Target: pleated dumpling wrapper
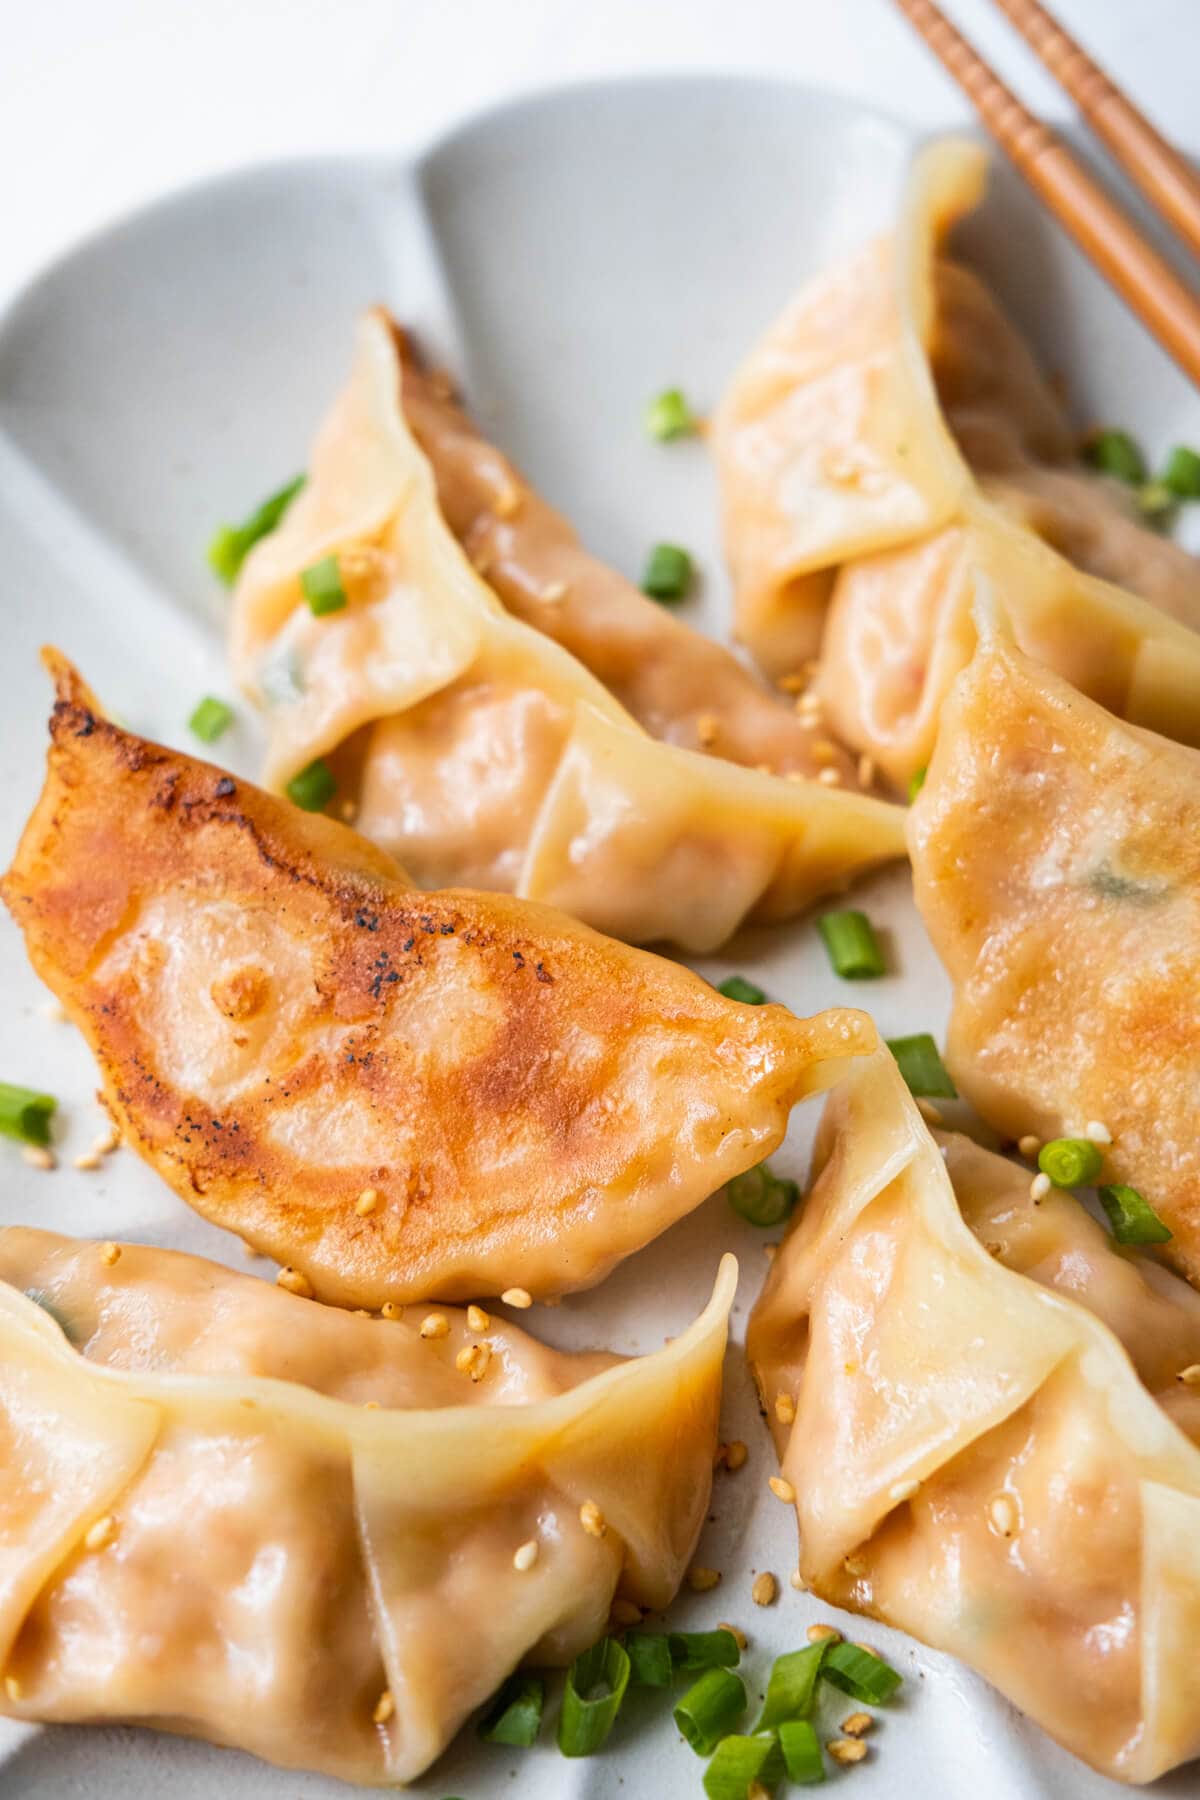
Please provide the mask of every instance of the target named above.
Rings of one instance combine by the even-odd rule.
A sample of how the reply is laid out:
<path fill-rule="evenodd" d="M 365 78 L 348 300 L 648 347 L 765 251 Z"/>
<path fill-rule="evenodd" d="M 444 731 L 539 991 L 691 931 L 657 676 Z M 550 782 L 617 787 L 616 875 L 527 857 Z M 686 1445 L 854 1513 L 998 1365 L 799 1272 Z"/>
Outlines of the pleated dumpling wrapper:
<path fill-rule="evenodd" d="M 1200 562 L 1142 522 L 1128 488 L 1079 469 L 1066 417 L 1023 342 L 979 279 L 945 252 L 949 230 L 983 195 L 987 157 L 977 144 L 951 139 L 929 146 L 914 162 L 899 229 L 817 281 L 793 303 L 737 376 L 714 427 L 739 634 L 774 676 L 821 654 L 815 686 L 827 725 L 901 787 L 927 763 L 947 685 L 972 652 L 973 573 L 981 567 L 1005 598 L 1020 645 L 1110 707 L 1185 742 L 1200 739 Z"/>
<path fill-rule="evenodd" d="M 1125 724 L 1016 650 L 997 627 L 984 624 L 985 637 L 946 701 L 936 753 L 909 822 L 916 902 L 955 989 L 945 1058 L 958 1085 L 985 1118 L 1010 1137 L 1080 1135 L 1097 1122 L 1113 1140 L 1104 1147 L 1104 1181 L 1132 1185 L 1174 1233 L 1164 1252 L 1196 1282 L 1200 1274 L 1200 753 Z"/>
<path fill-rule="evenodd" d="M 406 333 L 391 323 L 402 366 L 401 405 L 407 422 L 435 477 L 439 505 L 448 525 L 506 610 L 551 638 L 578 659 L 653 737 L 770 772 L 813 775 L 835 768 L 843 787 L 859 785 L 857 760 L 829 740 L 821 720 L 771 691 L 726 647 L 693 628 L 669 606 L 658 603 L 584 547 L 570 523 L 543 498 L 464 410 L 444 373 L 423 367 Z"/>
<path fill-rule="evenodd" d="M 1061 1743 L 1098 1769 L 1127 1782 L 1148 1781 L 1200 1752 L 1200 1452 L 1187 1432 L 1200 1430 L 1200 1415 L 1179 1376 L 1200 1372 L 1200 1296 L 1150 1257 L 1121 1252 L 1071 1195 L 1032 1199 L 1028 1172 L 954 1135 L 931 1137 L 886 1051 L 860 1063 L 830 1098 L 817 1140 L 815 1185 L 771 1268 L 746 1343 L 786 1476 L 797 1491 L 801 1573 L 826 1600 L 876 1616 L 971 1664 Z M 774 1402 L 781 1393 L 795 1398 L 795 1423 L 782 1424 Z"/>
<path fill-rule="evenodd" d="M 664 1349 L 639 1359 L 548 1351 L 506 1320 L 476 1330 L 463 1312 L 446 1311 L 443 1336 L 422 1336 L 422 1312 L 370 1320 L 319 1306 L 201 1259 L 155 1248 L 109 1247 L 16 1227 L 0 1233 L 0 1509 L 7 1575 L 0 1596 L 1 1711 L 25 1720 L 145 1722 L 367 1786 L 389 1786 L 415 1779 L 518 1663 L 565 1664 L 604 1633 L 614 1595 L 659 1610 L 674 1596 L 705 1518 L 716 1439 L 724 1344 L 737 1267 L 727 1256 L 703 1316 Z M 458 1367 L 463 1349 L 488 1352 L 481 1376 Z"/>
<path fill-rule="evenodd" d="M 386 854 L 344 826 L 292 806 L 197 760 L 141 740 L 106 721 L 76 674 L 60 662 L 46 784 L 2 888 L 36 968 L 83 1031 L 102 1068 L 105 1097 L 125 1137 L 191 1206 L 298 1272 L 322 1299 L 348 1305 L 496 1294 L 517 1286 L 538 1297 L 587 1286 L 780 1143 L 793 1103 L 835 1079 L 846 1058 L 872 1049 L 876 1034 L 866 1014 L 839 1009 L 802 1022 L 780 1005 L 742 1006 L 680 966 L 607 939 L 548 907 L 495 894 L 414 892 Z"/>
<path fill-rule="evenodd" d="M 269 742 L 266 784 L 278 790 L 316 758 L 327 759 L 338 781 L 336 807 L 351 805 L 361 830 L 397 857 L 421 887 L 467 884 L 558 904 L 597 928 L 634 942 L 671 941 L 697 953 L 717 948 L 745 921 L 785 919 L 863 871 L 904 853 L 900 810 L 849 788 L 777 776 L 651 738 L 574 655 L 503 609 L 442 519 L 432 470 L 409 430 L 401 404 L 402 367 L 392 326 L 384 314 L 368 313 L 359 324 L 351 377 L 318 434 L 307 483 L 278 526 L 247 558 L 234 595 L 232 653 L 237 680 L 265 711 Z M 318 612 L 305 602 L 304 571 L 334 568 L 342 604 Z"/>

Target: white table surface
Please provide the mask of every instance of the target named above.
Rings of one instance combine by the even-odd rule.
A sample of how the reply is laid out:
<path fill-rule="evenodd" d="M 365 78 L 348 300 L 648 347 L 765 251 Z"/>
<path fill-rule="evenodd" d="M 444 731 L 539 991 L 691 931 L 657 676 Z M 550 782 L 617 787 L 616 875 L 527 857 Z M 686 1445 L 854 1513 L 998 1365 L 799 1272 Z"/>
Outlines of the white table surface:
<path fill-rule="evenodd" d="M 143 200 L 200 177 L 244 163 L 314 151 L 406 149 L 483 104 L 548 83 L 600 75 L 676 68 L 783 73 L 861 97 L 925 127 L 959 123 L 970 115 L 959 93 L 887 0 L 540 0 L 0 0 L 0 301 L 74 238 Z M 1196 83 L 1200 68 L 1200 0 L 1055 0 L 1059 14 L 1174 139 L 1200 149 Z M 947 0 L 947 10 L 1044 116 L 1066 117 L 1066 104 L 1020 41 L 987 0 Z"/>

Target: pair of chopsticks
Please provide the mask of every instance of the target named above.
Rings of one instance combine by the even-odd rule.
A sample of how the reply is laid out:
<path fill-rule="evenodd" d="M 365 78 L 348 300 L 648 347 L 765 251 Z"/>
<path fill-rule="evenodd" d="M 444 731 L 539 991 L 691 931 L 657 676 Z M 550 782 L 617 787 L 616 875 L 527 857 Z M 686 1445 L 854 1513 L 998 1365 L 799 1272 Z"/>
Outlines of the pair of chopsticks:
<path fill-rule="evenodd" d="M 931 0 L 895 0 L 899 7 L 971 100 L 985 125 L 1044 203 L 1182 369 L 1200 387 L 1200 295 L 1182 279 L 1045 123 L 1030 112 Z M 1037 0 L 994 0 L 1078 107 L 1124 169 L 1193 253 L 1200 254 L 1200 177 Z"/>

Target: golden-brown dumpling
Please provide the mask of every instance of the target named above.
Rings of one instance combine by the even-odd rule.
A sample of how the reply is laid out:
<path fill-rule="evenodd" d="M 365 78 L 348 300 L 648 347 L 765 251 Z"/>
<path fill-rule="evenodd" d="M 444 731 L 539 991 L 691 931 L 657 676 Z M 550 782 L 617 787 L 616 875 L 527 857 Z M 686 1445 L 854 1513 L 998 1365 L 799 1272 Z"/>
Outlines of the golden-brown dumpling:
<path fill-rule="evenodd" d="M 46 785 L 2 887 L 37 970 L 79 1024 L 101 1065 L 107 1101 L 129 1141 L 194 1208 L 302 1274 L 321 1298 L 349 1305 L 494 1294 L 516 1285 L 538 1296 L 587 1286 L 780 1143 L 794 1101 L 829 1084 L 845 1058 L 871 1049 L 876 1035 L 865 1014 L 839 1009 L 805 1023 L 780 1006 L 731 1002 L 686 968 L 612 941 L 545 906 L 491 893 L 414 891 L 384 853 L 350 830 L 105 722 L 76 675 L 60 665 Z"/>
<path fill-rule="evenodd" d="M 277 529 L 247 559 L 234 598 L 233 659 L 239 680 L 265 708 L 270 745 L 266 782 L 277 789 L 316 756 L 330 757 L 361 830 L 399 858 L 421 887 L 472 884 L 568 906 L 588 923 L 609 925 L 616 917 L 631 940 L 669 939 L 697 953 L 716 949 L 745 919 L 791 917 L 828 888 L 903 852 L 902 816 L 897 809 L 844 787 L 776 777 L 649 737 L 599 680 L 556 642 L 507 613 L 465 556 L 440 515 L 432 472 L 408 428 L 401 405 L 402 369 L 389 321 L 371 313 L 360 322 L 352 377 L 318 435 L 309 481 Z M 336 556 L 348 605 L 318 618 L 304 602 L 300 574 L 328 556 Z M 759 823 L 752 857 L 732 824 L 748 813 Z M 588 764 L 587 780 L 560 779 L 567 761 Z M 580 814 L 579 796 L 596 791 L 606 798 Z M 690 879 L 681 887 L 667 872 L 684 867 Z"/>
<path fill-rule="evenodd" d="M 1105 1150 L 1106 1179 L 1137 1187 L 1175 1234 L 1166 1251 L 1191 1278 L 1200 1280 L 1200 1138 L 1196 1131 L 1200 1062 L 1200 753 L 1121 722 L 1016 649 L 993 628 L 949 693 L 929 774 L 909 821 L 916 901 L 955 990 L 946 1057 L 956 1081 L 984 1117 L 1011 1137 L 1077 1135 L 1096 1120 L 1114 1139 Z"/>
<path fill-rule="evenodd" d="M 1033 1201 L 1027 1172 L 955 1136 L 931 1138 L 886 1051 L 858 1064 L 830 1098 L 817 1143 L 817 1179 L 753 1312 L 746 1344 L 788 1480 L 796 1487 L 802 1574 L 829 1601 L 874 1615 L 968 1661 L 1075 1754 L 1122 1781 L 1147 1781 L 1200 1753 L 1200 1675 L 1192 1649 L 1200 1623 L 1200 1452 L 1181 1426 L 1200 1433 L 1200 1413 L 1184 1399 L 1179 1374 L 1200 1364 L 1200 1297 L 1150 1257 L 1120 1252 L 1070 1195 Z M 781 1423 L 774 1399 L 783 1392 L 795 1398 L 795 1423 Z"/>
<path fill-rule="evenodd" d="M 1188 741 L 1200 742 L 1200 562 L 1135 519 L 1127 491 L 1077 468 L 1066 416 L 1024 344 L 977 276 L 945 253 L 950 228 L 981 198 L 987 161 L 979 145 L 948 139 L 917 156 L 899 229 L 803 293 L 752 354 L 720 409 L 715 434 L 738 631 L 766 670 L 778 675 L 821 652 L 816 688 L 829 726 L 902 787 L 927 761 L 946 687 L 973 647 L 973 572 L 984 569 L 1009 608 L 1018 644 L 1112 707 L 1120 704 L 1131 659 L 1142 661 L 1133 718 Z"/>
<path fill-rule="evenodd" d="M 243 1748 L 272 1761 L 379 1788 L 413 1780 L 441 1753 L 460 1724 L 522 1659 L 564 1664 L 604 1633 L 614 1595 L 657 1610 L 674 1596 L 706 1514 L 716 1439 L 724 1344 L 737 1267 L 726 1258 L 707 1311 L 667 1348 L 638 1360 L 547 1351 L 510 1323 L 491 1319 L 481 1333 L 452 1308 L 440 1339 L 421 1336 L 422 1312 L 387 1321 L 330 1310 L 199 1258 L 131 1245 L 116 1250 L 19 1227 L 0 1232 L 0 1504 L 6 1576 L 0 1595 L 1 1710 L 21 1720 L 139 1722 Z M 456 1366 L 462 1349 L 488 1349 L 480 1377 Z M 589 1500 L 600 1510 L 603 1535 L 584 1529 L 579 1512 Z"/>

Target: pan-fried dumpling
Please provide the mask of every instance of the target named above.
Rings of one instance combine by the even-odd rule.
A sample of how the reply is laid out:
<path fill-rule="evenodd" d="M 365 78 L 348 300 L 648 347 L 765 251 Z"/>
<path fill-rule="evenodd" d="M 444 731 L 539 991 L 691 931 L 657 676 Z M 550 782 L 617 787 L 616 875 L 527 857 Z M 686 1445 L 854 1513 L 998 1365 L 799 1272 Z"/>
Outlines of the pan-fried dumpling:
<path fill-rule="evenodd" d="M 1107 1127 L 1106 1178 L 1137 1187 L 1175 1234 L 1166 1251 L 1191 1278 L 1200 1280 L 1200 1141 L 1195 1128 L 1200 1073 L 1200 754 L 1119 721 L 1014 649 L 993 628 L 950 692 L 932 764 L 909 825 L 916 901 L 956 989 L 946 1057 L 956 1081 L 984 1117 L 1011 1137 L 1077 1135 L 1093 1120 Z"/>
<path fill-rule="evenodd" d="M 821 768 L 836 768 L 845 787 L 857 786 L 856 760 L 827 740 L 819 721 L 782 704 L 723 646 L 702 635 L 585 550 L 568 521 L 552 508 L 497 448 L 489 443 L 455 398 L 445 375 L 422 368 L 405 333 L 392 326 L 403 369 L 401 403 L 408 423 L 434 474 L 440 511 L 481 574 L 509 612 L 556 641 L 593 673 L 653 737 L 691 749 L 704 750 L 748 767 L 816 775 Z"/>
<path fill-rule="evenodd" d="M 324 1308 L 195 1257 L 135 1246 L 109 1248 L 15 1227 L 0 1234 L 0 1512 L 7 1574 L 0 1596 L 1 1710 L 22 1720 L 138 1722 L 239 1747 L 271 1761 L 377 1787 L 412 1781 L 441 1753 L 460 1724 L 519 1662 L 566 1663 L 603 1633 L 614 1595 L 661 1609 L 674 1595 L 706 1514 L 717 1428 L 723 1349 L 737 1266 L 727 1257 L 705 1314 L 664 1350 L 637 1360 L 551 1352 L 500 1320 L 476 1333 L 463 1313 L 447 1312 L 444 1337 L 421 1337 L 421 1319 L 372 1320 Z M 486 1345 L 490 1355 L 479 1379 L 456 1365 L 459 1353 Z M 580 1522 L 586 1501 L 600 1509 L 602 1536 Z"/>
<path fill-rule="evenodd" d="M 37 970 L 81 1027 L 102 1068 L 107 1101 L 128 1140 L 191 1206 L 301 1274 L 321 1298 L 349 1305 L 494 1294 L 516 1285 L 539 1297 L 589 1285 L 779 1143 L 795 1100 L 828 1084 L 846 1057 L 871 1049 L 876 1035 L 865 1014 L 839 1009 L 804 1023 L 780 1006 L 740 1006 L 682 967 L 609 940 L 548 907 L 488 893 L 416 893 L 382 851 L 335 821 L 306 813 L 208 765 L 141 740 L 104 721 L 77 676 L 61 664 L 46 785 L 2 887 Z"/>
<path fill-rule="evenodd" d="M 748 1349 L 787 1478 L 796 1487 L 802 1574 L 829 1601 L 875 1615 L 972 1664 L 1056 1738 L 1095 1767 L 1124 1781 L 1147 1781 L 1200 1753 L 1200 1671 L 1193 1651 L 1200 1624 L 1200 1454 L 1192 1439 L 1200 1420 L 1178 1377 L 1200 1365 L 1200 1297 L 1150 1257 L 1121 1252 L 1071 1196 L 1032 1200 L 1027 1172 L 953 1135 L 931 1139 L 889 1055 L 862 1061 L 830 1099 L 817 1144 L 818 1177 L 796 1226 L 775 1259 L 749 1327 Z M 781 1424 L 774 1403 L 780 1392 L 795 1397 L 795 1423 Z"/>
<path fill-rule="evenodd" d="M 550 638 L 507 613 L 467 559 L 439 514 L 433 476 L 404 419 L 397 343 L 386 317 L 370 313 L 360 325 L 352 377 L 318 437 L 309 481 L 281 524 L 247 559 L 234 600 L 233 659 L 240 682 L 268 709 L 268 786 L 279 788 L 318 755 L 333 760 L 341 804 L 355 808 L 360 829 L 400 859 L 419 886 L 474 884 L 571 907 L 590 924 L 620 919 L 634 941 L 668 938 L 695 952 L 715 949 L 747 918 L 790 917 L 828 887 L 903 852 L 899 810 L 843 787 L 775 777 L 648 737 L 599 680 Z M 302 572 L 335 556 L 348 605 L 316 617 L 303 599 Z M 744 854 L 732 823 L 748 812 L 760 822 L 754 854 Z M 588 781 L 558 780 L 567 759 L 593 761 Z M 605 792 L 608 806 L 579 813 L 579 795 Z M 664 870 L 687 868 L 686 888 L 668 886 Z"/>
<path fill-rule="evenodd" d="M 1139 722 L 1199 743 L 1200 562 L 1138 521 L 1120 484 L 1078 470 L 1066 418 L 1023 343 L 977 276 L 944 253 L 947 234 L 982 195 L 987 161 L 980 146 L 953 140 L 930 146 L 915 162 L 901 228 L 802 294 L 751 356 L 720 410 L 715 433 L 739 632 L 770 674 L 792 669 L 822 646 L 816 689 L 829 725 L 902 786 L 927 760 L 947 684 L 971 652 L 971 570 L 982 565 L 1010 606 L 1018 644 L 1074 681 L 1095 679 L 1094 696 L 1111 706 L 1123 677 L 1110 674 L 1106 650 L 1114 639 L 1121 670 L 1151 641 L 1136 689 Z M 1033 618 L 1017 602 L 1025 580 L 1034 584 Z"/>

